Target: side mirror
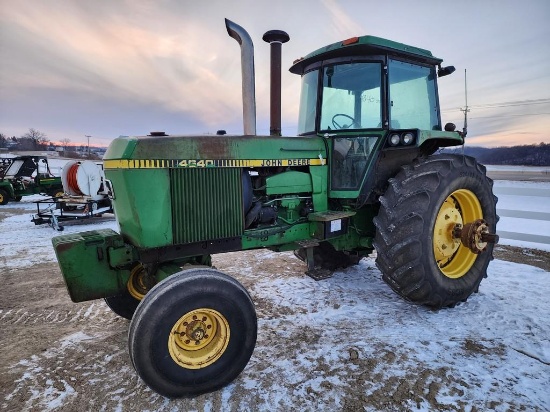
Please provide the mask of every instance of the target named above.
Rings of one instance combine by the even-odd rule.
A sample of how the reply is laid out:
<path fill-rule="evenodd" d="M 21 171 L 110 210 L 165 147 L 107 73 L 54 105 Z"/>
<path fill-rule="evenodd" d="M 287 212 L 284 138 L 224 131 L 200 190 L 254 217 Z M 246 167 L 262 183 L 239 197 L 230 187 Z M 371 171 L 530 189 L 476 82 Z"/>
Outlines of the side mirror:
<path fill-rule="evenodd" d="M 446 67 L 439 67 L 438 72 L 438 77 L 441 77 L 446 76 L 451 74 L 456 70 L 454 66 L 448 66 Z"/>

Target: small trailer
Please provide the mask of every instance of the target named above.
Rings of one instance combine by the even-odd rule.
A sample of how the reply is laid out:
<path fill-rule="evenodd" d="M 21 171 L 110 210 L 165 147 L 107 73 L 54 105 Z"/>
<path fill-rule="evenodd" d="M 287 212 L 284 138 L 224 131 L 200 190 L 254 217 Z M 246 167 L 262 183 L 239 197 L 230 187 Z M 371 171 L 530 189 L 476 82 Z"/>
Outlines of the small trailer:
<path fill-rule="evenodd" d="M 61 176 L 64 192 L 63 196 L 50 198 L 36 201 L 37 213 L 33 215 L 32 222 L 38 225 L 47 223 L 56 230 L 60 231 L 64 229 L 60 222 L 72 220 L 77 220 L 100 217 L 105 213 L 113 213 L 112 206 L 104 176 L 102 167 L 91 161 L 80 162 L 70 161 L 63 168 Z"/>
<path fill-rule="evenodd" d="M 113 211 L 110 199 L 104 198 L 97 200 L 90 197 L 64 196 L 62 197 L 46 199 L 34 202 L 37 206 L 37 212 L 33 217 L 32 221 L 37 225 L 48 223 L 54 229 L 60 231 L 65 230 L 61 223 L 65 221 L 86 219 L 103 216 L 104 213 L 113 213 Z"/>

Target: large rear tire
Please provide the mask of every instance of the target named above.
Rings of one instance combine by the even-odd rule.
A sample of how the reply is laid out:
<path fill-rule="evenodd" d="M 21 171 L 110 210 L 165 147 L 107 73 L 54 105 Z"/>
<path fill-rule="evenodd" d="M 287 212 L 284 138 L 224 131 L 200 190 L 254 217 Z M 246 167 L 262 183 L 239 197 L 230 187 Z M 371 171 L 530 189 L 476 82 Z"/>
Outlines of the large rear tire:
<path fill-rule="evenodd" d="M 199 268 L 182 271 L 165 279 L 148 292 L 138 307 L 131 322 L 129 334 L 129 351 L 131 360 L 138 374 L 149 387 L 161 395 L 172 398 L 197 395 L 219 389 L 234 380 L 241 372 L 249 361 L 255 346 L 257 333 L 257 320 L 254 305 L 245 288 L 234 279 L 216 270 Z"/>
<path fill-rule="evenodd" d="M 392 179 L 386 192 L 380 199 L 380 211 L 374 222 L 377 229 L 374 242 L 377 253 L 376 263 L 382 273 L 384 281 L 398 294 L 409 301 L 435 308 L 451 307 L 466 299 L 477 290 L 482 279 L 487 276 L 487 268 L 492 257 L 493 243 L 488 243 L 485 250 L 479 254 L 464 245 L 453 232 L 456 227 L 482 219 L 486 222 L 489 232 L 494 234 L 498 218 L 496 211 L 496 198 L 492 191 L 493 181 L 486 176 L 486 169 L 472 157 L 457 155 L 438 155 L 421 159 L 405 167 Z"/>

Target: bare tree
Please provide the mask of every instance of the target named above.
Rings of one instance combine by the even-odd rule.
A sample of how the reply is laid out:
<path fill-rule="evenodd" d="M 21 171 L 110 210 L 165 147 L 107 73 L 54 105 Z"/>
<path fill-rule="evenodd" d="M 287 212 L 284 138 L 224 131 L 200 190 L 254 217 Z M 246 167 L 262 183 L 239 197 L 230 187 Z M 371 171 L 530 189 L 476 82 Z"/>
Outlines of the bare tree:
<path fill-rule="evenodd" d="M 44 149 L 48 145 L 49 141 L 46 134 L 37 130 L 31 127 L 28 132 L 21 136 L 20 140 L 27 140 L 30 144 L 32 146 L 31 149 Z"/>
<path fill-rule="evenodd" d="M 7 139 L 5 135 L 1 133 L 0 134 L 0 148 L 8 147 L 7 146 Z"/>
<path fill-rule="evenodd" d="M 69 151 L 69 147 L 70 139 L 66 138 L 64 138 L 60 141 L 63 147 L 63 156 L 66 156 L 66 152 Z"/>

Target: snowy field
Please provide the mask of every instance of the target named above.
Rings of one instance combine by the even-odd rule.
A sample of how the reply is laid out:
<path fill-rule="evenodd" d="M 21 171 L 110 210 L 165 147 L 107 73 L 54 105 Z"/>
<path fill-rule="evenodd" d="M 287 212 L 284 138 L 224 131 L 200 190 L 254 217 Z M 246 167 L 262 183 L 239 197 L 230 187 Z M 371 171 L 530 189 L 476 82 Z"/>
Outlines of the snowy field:
<path fill-rule="evenodd" d="M 11 410 L 15 400 L 21 399 L 18 410 L 77 410 L 137 410 L 163 411 L 320 410 L 479 410 L 550 410 L 550 273 L 535 267 L 498 260 L 492 262 L 478 293 L 454 309 L 435 311 L 411 305 L 398 298 L 381 280 L 373 258 L 363 259 L 358 266 L 335 274 L 333 278 L 318 282 L 302 275 L 303 267 L 290 253 L 276 254 L 268 250 L 220 255 L 213 262 L 219 269 L 236 277 L 248 288 L 257 306 L 259 321 L 258 343 L 249 365 L 235 382 L 215 393 L 185 400 L 167 400 L 153 393 L 137 380 L 129 363 L 113 367 L 116 358 L 124 358 L 126 347 L 119 341 L 97 349 L 102 341 L 113 334 L 114 324 L 123 342 L 125 330 L 100 300 L 88 305 L 75 304 L 71 332 L 49 343 L 47 348 L 11 365 L 2 360 L 14 382 L 14 388 L 0 390 L 0 409 Z M 36 226 L 29 221 L 40 196 L 31 196 L 0 208 L 0 267 L 15 270 L 55 261 L 50 238 L 59 234 L 46 225 Z M 518 201 L 510 195 L 500 196 L 499 207 L 520 208 L 547 213 L 547 198 L 540 204 L 531 198 Z M 114 219 L 65 226 L 64 234 L 102 228 L 118 229 Z M 527 219 L 515 220 L 504 217 L 498 225 L 514 232 L 525 231 Z M 95 347 L 102 357 L 74 368 L 72 357 L 84 350 L 88 358 Z M 0 308 L 0 322 L 17 325 L 25 314 Z M 525 187 L 526 183 L 500 182 L 495 187 Z M 514 241 L 516 245 L 545 249 L 547 245 Z M 43 315 L 45 326 L 60 314 Z M 532 188 L 548 188 L 543 184 L 527 184 Z M 65 366 L 51 369 L 52 360 Z M 94 318 L 101 322 L 106 331 L 94 324 Z M 538 221 L 533 230 L 546 224 Z"/>

